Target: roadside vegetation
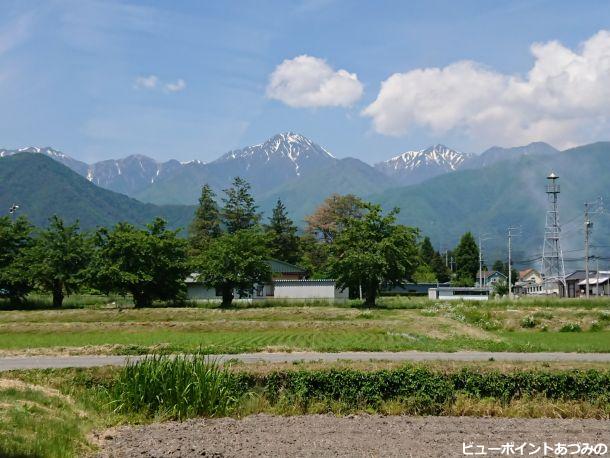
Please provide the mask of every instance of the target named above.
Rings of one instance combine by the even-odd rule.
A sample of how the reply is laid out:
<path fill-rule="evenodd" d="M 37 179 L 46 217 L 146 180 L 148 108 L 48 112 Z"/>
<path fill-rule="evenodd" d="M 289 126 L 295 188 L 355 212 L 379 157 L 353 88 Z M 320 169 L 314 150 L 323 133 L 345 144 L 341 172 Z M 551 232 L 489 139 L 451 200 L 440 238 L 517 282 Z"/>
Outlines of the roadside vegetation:
<path fill-rule="evenodd" d="M 98 440 L 113 434 L 109 428 L 124 424 L 139 424 L 172 419 L 231 416 L 238 417 L 256 413 L 291 415 L 314 413 L 330 413 L 341 415 L 364 412 L 371 413 L 425 415 L 458 415 L 516 417 L 590 418 L 610 420 L 610 370 L 607 366 L 583 363 L 572 369 L 553 363 L 454 363 L 447 365 L 350 362 L 345 361 L 332 364 L 302 363 L 267 365 L 228 364 L 220 367 L 206 354 L 184 357 L 153 356 L 122 369 L 108 368 L 17 371 L 0 374 L 0 456 L 79 457 L 95 450 Z"/>

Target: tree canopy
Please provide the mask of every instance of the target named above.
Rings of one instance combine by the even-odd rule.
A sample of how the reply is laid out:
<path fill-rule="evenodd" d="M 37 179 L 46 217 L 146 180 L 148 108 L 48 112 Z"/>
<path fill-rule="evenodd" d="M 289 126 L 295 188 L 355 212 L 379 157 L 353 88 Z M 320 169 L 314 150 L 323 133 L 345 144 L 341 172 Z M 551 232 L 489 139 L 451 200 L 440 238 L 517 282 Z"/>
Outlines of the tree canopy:
<path fill-rule="evenodd" d="M 345 220 L 343 230 L 337 235 L 331 248 L 330 270 L 340 288 L 361 285 L 367 306 L 374 306 L 382 283 L 397 284 L 412 275 L 418 264 L 417 230 L 396 224 L 396 216 L 398 209 L 393 210 L 384 216 L 380 206 L 368 203 L 361 206 L 364 211 L 359 217 L 352 217 Z"/>
<path fill-rule="evenodd" d="M 221 291 L 222 297 L 222 306 L 227 307 L 232 304 L 234 289 L 240 294 L 252 294 L 255 284 L 271 280 L 271 271 L 268 261 L 269 255 L 265 235 L 257 228 L 251 228 L 237 231 L 233 233 L 226 233 L 212 241 L 206 251 L 194 260 L 194 265 L 198 275 L 198 280 L 208 287 L 215 288 Z"/>
<path fill-rule="evenodd" d="M 86 278 L 86 270 L 89 264 L 92 252 L 89 241 L 79 230 L 79 222 L 67 226 L 61 218 L 54 216 L 50 219 L 49 226 L 38 234 L 28 256 L 32 277 L 38 287 L 53 294 L 53 307 L 61 307 L 65 295 L 69 295 L 79 290 Z"/>
<path fill-rule="evenodd" d="M 257 207 L 254 199 L 250 191 L 251 187 L 249 183 L 240 177 L 235 177 L 230 188 L 224 190 L 226 196 L 222 199 L 224 205 L 221 212 L 222 219 L 228 233 L 234 233 L 240 230 L 251 228 L 259 224 L 261 217 L 257 212 Z"/>
<path fill-rule="evenodd" d="M 457 277 L 461 279 L 463 283 L 471 283 L 467 286 L 471 286 L 474 284 L 479 268 L 479 250 L 474 237 L 471 232 L 466 232 L 461 238 L 459 243 L 455 250 L 455 255 L 457 266 Z"/>
<path fill-rule="evenodd" d="M 167 230 L 165 220 L 158 218 L 145 229 L 139 229 L 128 223 L 119 223 L 112 230 L 100 229 L 96 236 L 97 252 L 93 262 L 91 271 L 94 285 L 106 293 L 115 292 L 121 294 L 131 293 L 136 307 L 151 306 L 154 300 L 175 300 L 185 288 L 184 281 L 189 272 L 186 256 L 186 241 L 177 236 L 177 231 Z"/>
<path fill-rule="evenodd" d="M 189 243 L 192 254 L 196 254 L 207 247 L 211 239 L 218 237 L 221 232 L 221 227 L 220 212 L 216 200 L 216 195 L 209 185 L 205 184 L 202 188 L 198 206 L 193 219 L 189 228 Z"/>
<path fill-rule="evenodd" d="M 300 260 L 300 249 L 299 238 L 297 234 L 298 229 L 294 223 L 289 217 L 286 208 L 279 198 L 273 210 L 270 218 L 269 216 L 268 223 L 264 226 L 267 237 L 267 241 L 271 257 L 294 264 Z"/>
<path fill-rule="evenodd" d="M 333 194 L 324 200 L 324 202 L 310 215 L 305 218 L 307 225 L 306 231 L 323 241 L 327 243 L 331 243 L 342 229 L 346 220 L 362 217 L 364 202 L 358 197 L 351 194 L 345 195 Z"/>
<path fill-rule="evenodd" d="M 13 301 L 21 301 L 32 288 L 32 282 L 28 271 L 27 252 L 33 242 L 31 235 L 32 227 L 25 217 L 20 217 L 13 221 L 10 217 L 0 217 L 0 297 L 6 297 Z"/>

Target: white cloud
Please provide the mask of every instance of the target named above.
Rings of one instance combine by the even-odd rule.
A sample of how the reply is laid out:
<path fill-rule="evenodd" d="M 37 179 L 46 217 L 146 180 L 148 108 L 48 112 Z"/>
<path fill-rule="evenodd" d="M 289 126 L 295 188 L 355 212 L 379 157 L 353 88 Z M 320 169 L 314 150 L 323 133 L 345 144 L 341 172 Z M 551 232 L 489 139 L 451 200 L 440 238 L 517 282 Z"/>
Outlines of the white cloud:
<path fill-rule="evenodd" d="M 610 31 L 600 31 L 583 43 L 576 52 L 555 41 L 533 44 L 530 48 L 536 62 L 525 76 L 502 74 L 471 61 L 460 61 L 441 68 L 428 68 L 393 74 L 382 83 L 377 99 L 363 110 L 363 114 L 372 118 L 374 128 L 379 133 L 399 136 L 418 126 L 438 134 L 455 130 L 464 132 L 481 143 L 521 144 L 537 140 L 544 140 L 562 148 L 593 140 L 610 130 Z"/>
<path fill-rule="evenodd" d="M 186 87 L 186 83 L 184 79 L 180 78 L 173 82 L 163 83 L 158 76 L 154 75 L 147 76 L 140 76 L 136 78 L 134 85 L 135 89 L 155 90 L 158 88 L 163 89 L 167 92 L 171 92 L 171 93 L 183 91 Z"/>
<path fill-rule="evenodd" d="M 155 75 L 151 75 L 147 76 L 141 76 L 136 78 L 135 83 L 135 88 L 140 89 L 155 89 L 159 82 L 159 78 Z"/>
<path fill-rule="evenodd" d="M 350 73 L 342 69 L 336 71 L 322 59 L 306 55 L 302 55 L 292 59 L 283 61 L 271 74 L 267 88 L 267 97 L 281 101 L 287 105 L 293 107 L 350 106 L 362 96 L 363 88 L 355 73 Z"/>
<path fill-rule="evenodd" d="M 183 79 L 179 79 L 172 83 L 168 83 L 165 85 L 165 89 L 170 92 L 179 92 L 185 89 L 186 87 L 186 83 Z"/>

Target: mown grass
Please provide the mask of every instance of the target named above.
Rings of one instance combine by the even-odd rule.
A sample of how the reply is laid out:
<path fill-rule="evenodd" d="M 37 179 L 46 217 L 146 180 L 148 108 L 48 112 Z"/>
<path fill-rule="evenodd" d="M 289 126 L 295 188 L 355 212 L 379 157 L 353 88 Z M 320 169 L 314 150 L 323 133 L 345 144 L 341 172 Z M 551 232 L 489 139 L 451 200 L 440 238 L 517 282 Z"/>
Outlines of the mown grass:
<path fill-rule="evenodd" d="M 392 351 L 411 350 L 434 351 L 478 350 L 493 351 L 559 351 L 610 352 L 610 315 L 607 309 L 557 308 L 494 308 L 490 305 L 428 302 L 426 308 L 392 308 L 367 310 L 347 307 L 277 307 L 221 309 L 179 308 L 41 310 L 0 312 L 0 353 L 106 353 L 141 354 L 164 350 L 170 352 L 190 352 L 202 347 L 209 353 L 234 353 L 266 350 L 277 351 Z M 574 332 L 561 332 L 570 322 L 582 329 L 577 339 Z M 531 319 L 532 327 L 523 325 L 524 319 Z"/>

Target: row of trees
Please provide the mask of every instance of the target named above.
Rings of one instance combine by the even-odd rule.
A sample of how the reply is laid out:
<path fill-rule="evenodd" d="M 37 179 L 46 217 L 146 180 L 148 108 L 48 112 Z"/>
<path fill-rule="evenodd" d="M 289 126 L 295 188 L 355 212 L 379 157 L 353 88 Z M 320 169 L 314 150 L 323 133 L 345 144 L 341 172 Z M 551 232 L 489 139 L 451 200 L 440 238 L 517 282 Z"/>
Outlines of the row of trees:
<path fill-rule="evenodd" d="M 22 301 L 27 294 L 35 288 L 52 294 L 54 306 L 61 307 L 65 296 L 88 288 L 104 293 L 131 294 L 136 306 L 150 306 L 154 299 L 173 300 L 180 297 L 184 279 L 189 271 L 186 255 L 187 243 L 177 235 L 177 231 L 168 230 L 164 221 L 158 218 L 143 230 L 127 223 L 119 223 L 111 230 L 103 228 L 94 233 L 81 232 L 77 223 L 68 226 L 58 217 L 54 215 L 46 229 L 36 230 L 23 216 L 13 221 L 7 217 L 0 218 L 0 297 L 6 297 L 15 302 Z"/>
<path fill-rule="evenodd" d="M 60 307 L 65 296 L 84 289 L 132 296 L 136 307 L 150 306 L 154 300 L 175 301 L 184 297 L 184 278 L 196 271 L 199 281 L 222 292 L 222 304 L 231 305 L 234 292 L 251 293 L 255 284 L 271 280 L 268 259 L 273 258 L 306 267 L 313 278 L 335 278 L 340 287 L 349 287 L 353 292 L 361 291 L 367 304 L 373 305 L 383 285 L 394 285 L 407 279 L 419 282 L 453 281 L 462 284 L 473 284 L 478 268 L 478 248 L 471 233 L 465 234 L 453 254 L 459 269 L 453 274 L 439 252 L 434 249 L 428 237 L 420 239 L 418 230 L 396 223 L 397 208 L 384 215 L 380 206 L 365 202 L 353 195 L 331 195 L 306 220 L 306 228 L 301 234 L 280 199 L 264 223 L 246 181 L 238 177 L 219 199 L 208 184 L 203 187 L 198 207 L 188 231 L 188 238 L 181 238 L 177 230 L 169 230 L 163 220 L 157 219 L 143 229 L 121 222 L 111 229 L 102 228 L 92 233 L 80 232 L 78 224 L 66 225 L 59 217 L 53 217 L 46 229 L 34 229 L 24 217 L 13 220 L 7 217 L 0 218 L 0 296 L 20 301 L 33 289 L 46 291 L 53 295 L 53 305 Z"/>

